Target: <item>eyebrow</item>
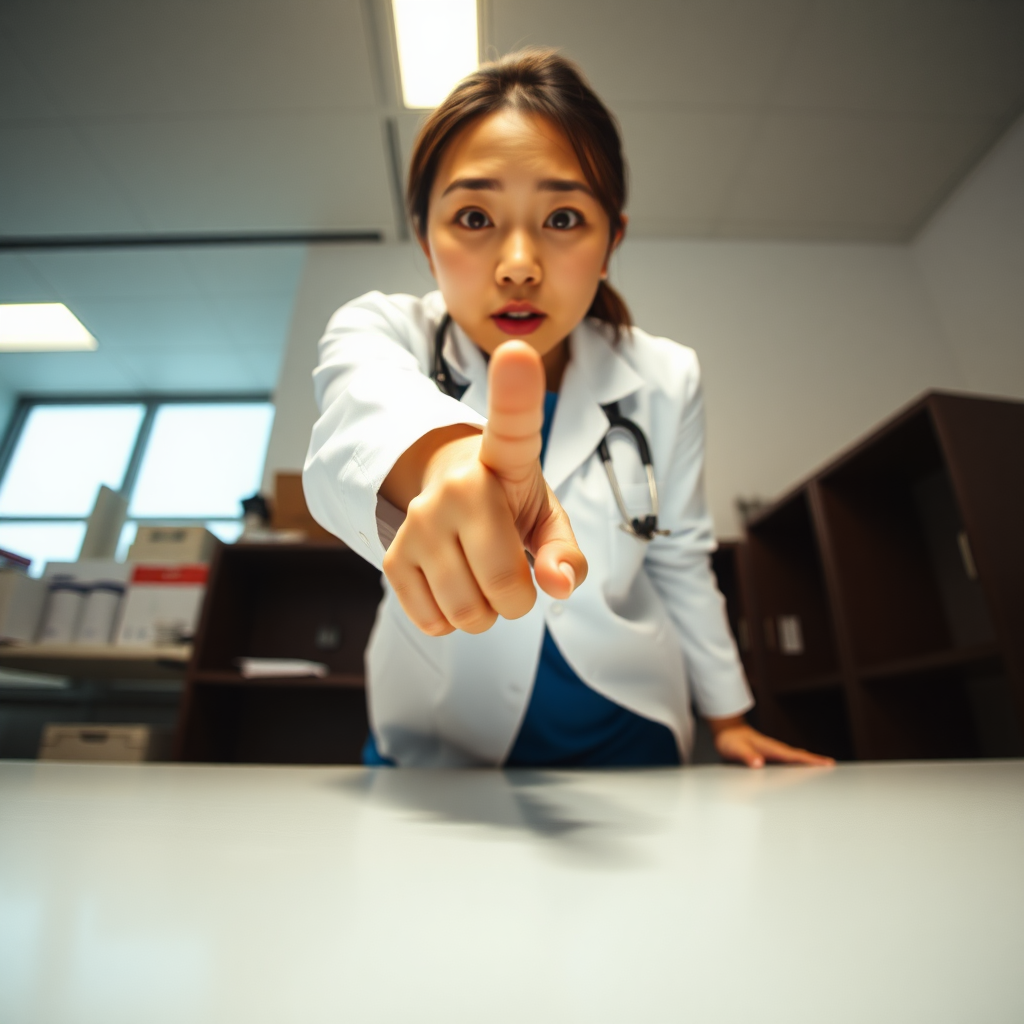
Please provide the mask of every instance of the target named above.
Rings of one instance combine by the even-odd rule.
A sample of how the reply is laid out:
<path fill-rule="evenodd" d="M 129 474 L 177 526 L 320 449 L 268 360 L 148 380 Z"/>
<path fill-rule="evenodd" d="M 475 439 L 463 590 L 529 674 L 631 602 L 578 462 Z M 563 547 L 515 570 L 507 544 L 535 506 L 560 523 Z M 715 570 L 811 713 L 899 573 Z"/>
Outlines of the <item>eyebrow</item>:
<path fill-rule="evenodd" d="M 460 178 L 451 182 L 442 193 L 442 198 L 455 190 L 462 189 L 473 191 L 503 191 L 503 185 L 497 178 Z M 593 197 L 593 191 L 582 182 L 572 179 L 543 179 L 537 183 L 537 191 L 558 192 L 582 192 Z"/>

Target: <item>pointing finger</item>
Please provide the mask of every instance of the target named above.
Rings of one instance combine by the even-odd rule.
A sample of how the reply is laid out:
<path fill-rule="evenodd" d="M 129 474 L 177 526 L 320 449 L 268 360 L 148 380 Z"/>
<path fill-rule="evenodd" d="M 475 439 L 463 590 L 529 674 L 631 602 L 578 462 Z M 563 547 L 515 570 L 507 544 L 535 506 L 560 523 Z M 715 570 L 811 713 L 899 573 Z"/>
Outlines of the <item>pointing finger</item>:
<path fill-rule="evenodd" d="M 520 340 L 502 344 L 491 356 L 488 374 L 488 421 L 484 429 L 480 450 L 480 460 L 499 477 L 515 484 L 527 482 L 532 475 L 540 473 L 539 460 L 544 409 L 545 376 L 541 357 L 528 345 Z"/>

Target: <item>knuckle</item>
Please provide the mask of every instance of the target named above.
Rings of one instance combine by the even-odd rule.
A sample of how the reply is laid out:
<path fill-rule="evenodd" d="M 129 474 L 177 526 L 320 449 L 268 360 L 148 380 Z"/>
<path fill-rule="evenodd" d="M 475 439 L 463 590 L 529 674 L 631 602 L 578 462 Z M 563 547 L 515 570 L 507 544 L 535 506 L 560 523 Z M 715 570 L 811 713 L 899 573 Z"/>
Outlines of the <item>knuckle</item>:
<path fill-rule="evenodd" d="M 484 632 L 492 626 L 496 620 L 497 616 L 493 610 L 485 607 L 479 603 L 474 602 L 453 611 L 449 618 L 450 622 L 459 629 L 465 632 L 473 634 Z"/>

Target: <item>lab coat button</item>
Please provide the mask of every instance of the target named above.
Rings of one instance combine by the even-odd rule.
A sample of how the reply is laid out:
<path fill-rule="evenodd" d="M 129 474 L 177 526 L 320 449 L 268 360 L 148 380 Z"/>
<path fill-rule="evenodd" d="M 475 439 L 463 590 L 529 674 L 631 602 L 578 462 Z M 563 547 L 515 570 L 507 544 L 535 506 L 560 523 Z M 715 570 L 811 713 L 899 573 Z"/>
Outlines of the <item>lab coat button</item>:
<path fill-rule="evenodd" d="M 552 615 L 561 615 L 563 611 L 563 604 L 557 603 L 552 606 Z"/>

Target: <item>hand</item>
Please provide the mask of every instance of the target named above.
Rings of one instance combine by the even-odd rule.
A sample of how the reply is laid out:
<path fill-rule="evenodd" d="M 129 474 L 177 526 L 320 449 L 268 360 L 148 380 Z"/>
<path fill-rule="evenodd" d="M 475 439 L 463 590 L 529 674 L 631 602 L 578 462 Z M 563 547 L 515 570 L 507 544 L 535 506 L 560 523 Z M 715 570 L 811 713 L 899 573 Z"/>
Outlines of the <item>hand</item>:
<path fill-rule="evenodd" d="M 751 768 L 762 768 L 768 760 L 779 762 L 823 766 L 835 765 L 834 758 L 814 754 L 802 749 L 795 748 L 765 735 L 748 725 L 741 715 L 727 718 L 708 719 L 714 738 L 716 748 L 723 759 L 740 762 Z"/>
<path fill-rule="evenodd" d="M 512 620 L 528 613 L 536 601 L 536 592 L 524 548 L 534 556 L 534 577 L 545 592 L 558 599 L 566 599 L 587 575 L 587 562 L 577 544 L 567 516 L 543 478 L 539 461 L 545 380 L 542 358 L 526 343 L 515 341 L 503 344 L 490 356 L 488 420 L 482 434 L 466 427 L 427 435 L 404 455 L 381 488 L 386 497 L 407 508 L 407 516 L 384 558 L 384 571 L 408 617 L 427 635 L 440 636 L 459 629 L 472 633 L 484 632 L 501 616 Z"/>

